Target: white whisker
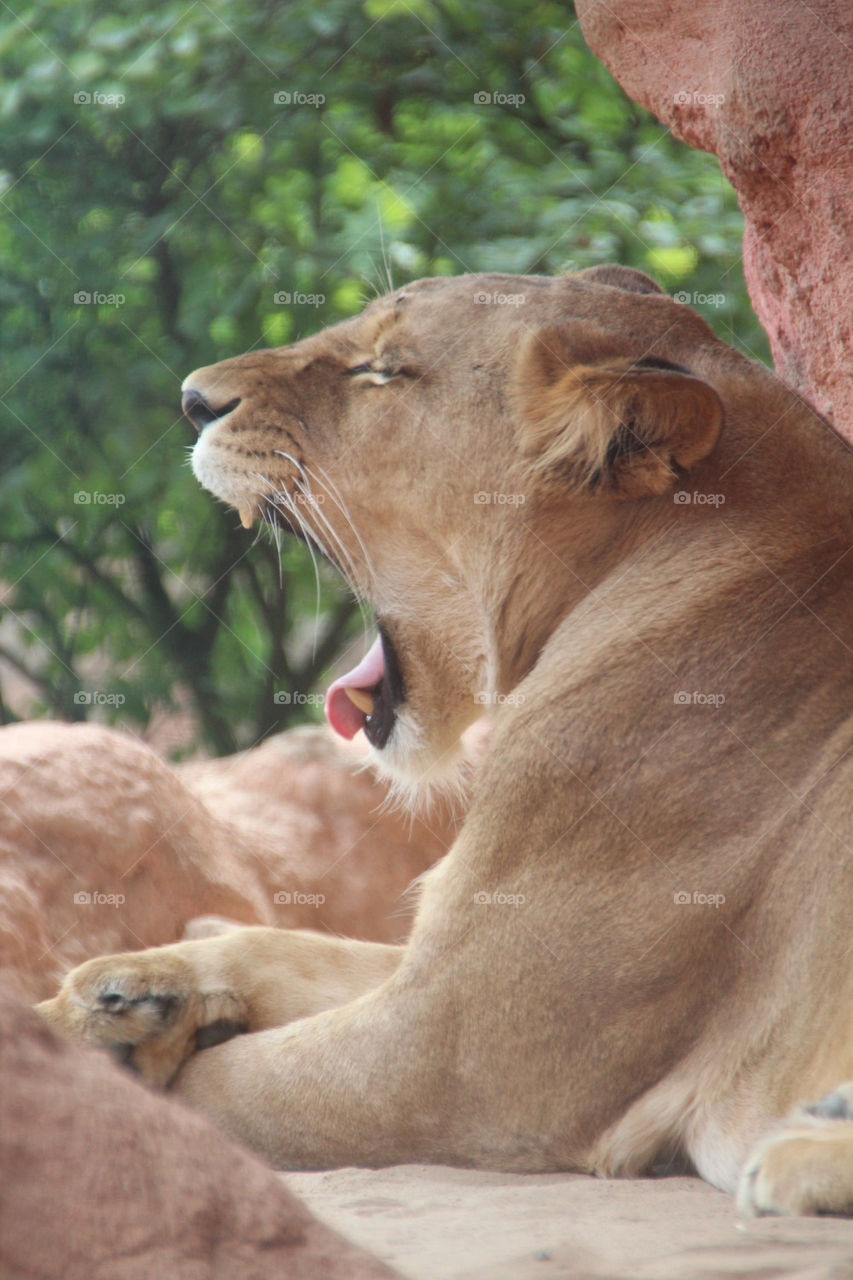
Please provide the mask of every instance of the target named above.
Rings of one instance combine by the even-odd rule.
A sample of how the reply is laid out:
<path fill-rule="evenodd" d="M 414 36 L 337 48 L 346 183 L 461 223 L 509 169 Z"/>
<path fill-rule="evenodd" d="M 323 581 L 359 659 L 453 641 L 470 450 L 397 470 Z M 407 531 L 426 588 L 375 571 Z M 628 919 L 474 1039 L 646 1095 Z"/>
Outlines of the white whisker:
<path fill-rule="evenodd" d="M 303 491 L 310 500 L 309 511 L 314 520 L 320 522 L 331 540 L 330 545 L 334 547 L 338 553 L 337 557 L 345 574 L 350 582 L 353 592 L 358 599 L 363 595 L 357 581 L 357 570 L 349 551 L 321 508 L 322 495 L 316 495 L 310 487 L 310 481 L 303 486 Z"/>
<path fill-rule="evenodd" d="M 341 563 L 357 602 L 362 623 L 363 639 L 366 640 L 374 625 L 373 613 L 366 593 L 359 584 L 359 574 L 352 555 L 333 526 L 329 518 L 318 504 L 313 509 L 341 553 Z M 361 553 L 362 559 L 370 579 L 376 580 L 371 561 L 363 542 L 344 504 L 336 485 L 327 477 L 318 481 L 326 490 L 331 500 L 340 512 L 347 527 L 351 532 Z"/>
<path fill-rule="evenodd" d="M 283 586 L 283 578 L 281 532 L 280 527 L 273 522 L 262 520 L 259 526 L 254 545 L 258 542 L 264 530 L 268 529 L 275 545 L 279 579 L 279 588 Z M 272 486 L 262 473 L 256 472 L 252 474 L 261 483 L 258 493 L 251 495 L 262 502 L 268 501 L 272 491 Z"/>
<path fill-rule="evenodd" d="M 341 513 L 356 542 L 370 580 L 376 584 L 377 577 L 365 545 L 351 517 L 338 487 L 322 466 L 315 463 L 314 467 L 320 483 L 326 488 L 331 498 Z"/>
<path fill-rule="evenodd" d="M 311 470 L 286 451 L 275 451 L 296 467 L 298 487 L 312 500 L 309 510 L 314 517 L 313 525 L 321 525 L 337 555 L 331 555 L 315 531 L 312 536 L 330 560 L 339 562 L 357 601 L 362 620 L 363 632 L 366 637 L 373 624 L 372 614 L 366 607 L 366 594 L 360 583 L 360 574 L 350 551 L 317 500 L 323 495 L 315 494 L 310 484 L 313 479 L 326 490 L 331 500 L 340 512 L 357 545 L 369 576 L 376 581 L 371 560 L 363 541 L 348 512 L 338 488 L 322 467 L 316 466 L 319 476 L 312 475 Z M 299 512 L 301 527 L 311 527 L 307 513 Z"/>
<path fill-rule="evenodd" d="M 338 560 L 359 606 L 363 618 L 367 616 L 365 606 L 366 596 L 358 581 L 359 577 L 358 569 L 349 550 L 316 499 L 311 507 L 312 514 L 327 532 L 332 544 L 338 553 Z M 318 497 L 309 490 L 313 498 Z"/>
<path fill-rule="evenodd" d="M 302 534 L 311 559 L 315 578 L 315 617 L 312 644 L 312 658 L 316 656 L 316 647 L 319 630 L 321 591 L 319 568 L 312 544 L 316 544 L 328 558 L 327 550 L 306 522 L 298 504 L 287 490 L 283 488 L 273 488 L 273 499 L 281 505 L 286 513 L 294 518 Z M 302 468 L 296 459 L 283 451 L 276 451 L 289 461 L 301 472 Z"/>
<path fill-rule="evenodd" d="M 394 287 L 393 282 L 390 260 L 385 242 L 384 227 L 381 210 L 378 207 L 378 220 L 382 261 L 385 269 L 386 287 L 388 292 L 393 292 Z"/>

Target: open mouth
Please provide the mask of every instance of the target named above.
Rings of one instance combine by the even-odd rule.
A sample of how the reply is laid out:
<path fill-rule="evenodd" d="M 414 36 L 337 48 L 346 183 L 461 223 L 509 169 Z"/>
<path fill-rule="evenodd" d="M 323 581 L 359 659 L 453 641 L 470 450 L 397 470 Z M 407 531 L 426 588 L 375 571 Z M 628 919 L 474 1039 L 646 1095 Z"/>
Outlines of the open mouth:
<path fill-rule="evenodd" d="M 331 727 L 344 738 L 351 739 L 361 728 L 371 745 L 378 749 L 383 748 L 388 741 L 396 719 L 397 708 L 405 699 L 405 690 L 397 654 L 384 628 L 380 625 L 377 639 L 359 664 L 331 685 L 326 695 L 325 712 Z"/>
<path fill-rule="evenodd" d="M 397 653 L 382 623 L 376 640 L 359 664 L 330 685 L 325 700 L 325 711 L 328 722 L 335 731 L 346 739 L 352 739 L 359 730 L 363 730 L 369 742 L 379 750 L 387 744 L 395 723 L 398 706 L 405 700 L 405 689 Z M 295 520 L 271 500 L 261 500 L 258 513 L 265 522 L 277 526 L 300 539 L 328 560 L 345 577 L 341 568 L 325 548 L 314 542 L 304 524 Z M 254 516 L 254 510 L 246 515 Z"/>

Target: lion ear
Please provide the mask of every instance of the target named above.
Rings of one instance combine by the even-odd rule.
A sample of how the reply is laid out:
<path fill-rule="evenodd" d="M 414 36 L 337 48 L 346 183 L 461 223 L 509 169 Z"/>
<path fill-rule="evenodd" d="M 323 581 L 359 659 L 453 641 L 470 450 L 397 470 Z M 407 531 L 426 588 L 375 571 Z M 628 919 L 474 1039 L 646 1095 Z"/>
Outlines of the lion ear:
<path fill-rule="evenodd" d="M 646 274 L 635 269 L 616 264 L 604 264 L 584 269 L 574 274 L 574 279 L 607 285 L 628 292 L 646 294 L 662 294 L 665 292 L 658 283 Z"/>
<path fill-rule="evenodd" d="M 723 421 L 723 408 L 716 390 L 682 366 L 653 357 L 634 360 L 623 355 L 577 361 L 578 351 L 568 357 L 565 340 L 560 331 L 546 330 L 531 334 L 519 355 L 515 392 L 522 421 L 522 449 L 537 474 L 577 490 L 608 491 L 620 497 L 634 498 L 667 492 L 683 472 L 707 455 L 716 443 Z"/>

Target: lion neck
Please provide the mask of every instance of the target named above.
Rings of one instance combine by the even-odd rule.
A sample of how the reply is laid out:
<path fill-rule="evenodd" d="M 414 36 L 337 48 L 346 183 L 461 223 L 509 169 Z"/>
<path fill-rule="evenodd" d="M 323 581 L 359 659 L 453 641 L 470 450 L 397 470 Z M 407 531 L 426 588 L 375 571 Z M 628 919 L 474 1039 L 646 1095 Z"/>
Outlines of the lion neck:
<path fill-rule="evenodd" d="M 482 607 L 491 629 L 488 645 L 491 683 L 498 693 L 507 693 L 529 673 L 551 636 L 578 605 L 615 578 L 664 533 L 671 518 L 671 505 L 657 500 L 626 503 L 604 498 L 574 498 L 570 509 L 552 502 L 539 508 L 528 508 L 503 537 L 494 539 L 471 579 L 486 585 L 487 595 Z"/>

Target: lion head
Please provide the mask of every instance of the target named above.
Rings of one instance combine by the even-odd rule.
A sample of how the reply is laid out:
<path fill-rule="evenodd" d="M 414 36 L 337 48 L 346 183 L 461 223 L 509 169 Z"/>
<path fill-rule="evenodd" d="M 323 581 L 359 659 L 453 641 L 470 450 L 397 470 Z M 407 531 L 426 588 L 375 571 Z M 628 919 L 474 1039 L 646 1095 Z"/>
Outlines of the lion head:
<path fill-rule="evenodd" d="M 359 315 L 285 348 L 255 351 L 194 371 L 184 383 L 184 410 L 200 432 L 192 467 L 203 486 L 238 510 L 248 527 L 257 517 L 282 524 L 320 548 L 375 611 L 380 636 L 363 661 L 328 690 L 327 715 L 334 728 L 348 738 L 362 728 L 388 773 L 402 784 L 430 784 L 455 775 L 461 733 L 491 703 L 507 703 L 560 623 L 613 566 L 625 546 L 660 513 L 673 518 L 673 489 L 712 458 L 724 417 L 718 372 L 738 356 L 714 338 L 704 321 L 637 272 L 611 266 L 554 278 L 487 275 L 420 280 L 373 302 Z"/>

